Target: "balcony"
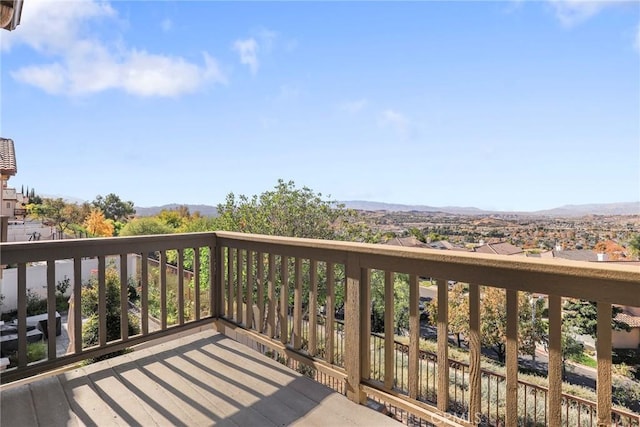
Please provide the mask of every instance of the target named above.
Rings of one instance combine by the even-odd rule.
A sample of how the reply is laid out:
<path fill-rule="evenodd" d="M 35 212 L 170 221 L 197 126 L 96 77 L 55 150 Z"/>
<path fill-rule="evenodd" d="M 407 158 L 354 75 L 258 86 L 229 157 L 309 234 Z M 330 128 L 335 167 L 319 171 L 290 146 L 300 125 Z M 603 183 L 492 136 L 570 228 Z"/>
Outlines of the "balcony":
<path fill-rule="evenodd" d="M 2 425 L 35 425 L 46 416 L 63 421 L 74 419 L 86 424 L 143 424 L 150 419 L 159 424 L 196 425 L 213 423 L 246 424 L 381 424 L 393 421 L 379 411 L 411 425 L 640 425 L 640 415 L 612 405 L 611 304 L 640 306 L 640 270 L 636 267 L 485 255 L 340 242 L 216 232 L 128 238 L 92 239 L 2 244 L 2 264 L 17 268 L 17 362 L 2 373 Z M 597 397 L 594 402 L 571 396 L 562 389 L 561 325 L 563 296 L 598 302 Z M 549 307 L 548 385 L 540 386 L 521 380 L 518 370 L 518 292 L 547 295 Z M 72 260 L 72 284 L 85 284 L 87 258 L 94 260 L 97 332 L 95 342 L 83 344 L 82 320 L 83 286 L 73 286 L 68 332 L 72 344 L 66 354 L 57 354 L 55 323 L 56 270 L 63 260 Z M 504 374 L 494 373 L 481 366 L 480 309 L 485 286 L 503 289 L 506 294 L 506 353 Z M 29 264 L 46 261 L 47 323 L 47 357 L 31 363 L 27 353 L 27 292 Z M 382 334 L 371 334 L 371 277 L 383 277 L 384 325 L 394 325 L 394 282 L 400 273 L 408 278 L 408 343 L 399 342 L 391 326 Z M 448 281 L 468 282 L 469 353 L 467 362 L 454 361 L 448 356 Z M 436 352 L 420 349 L 419 277 L 436 278 L 438 302 Z M 119 279 L 117 337 L 109 336 L 109 282 L 114 275 Z M 64 367 L 131 347 L 135 351 L 89 365 L 59 372 Z M 140 301 L 133 305 L 130 284 L 135 288 Z M 345 319 L 335 318 L 342 306 Z"/>

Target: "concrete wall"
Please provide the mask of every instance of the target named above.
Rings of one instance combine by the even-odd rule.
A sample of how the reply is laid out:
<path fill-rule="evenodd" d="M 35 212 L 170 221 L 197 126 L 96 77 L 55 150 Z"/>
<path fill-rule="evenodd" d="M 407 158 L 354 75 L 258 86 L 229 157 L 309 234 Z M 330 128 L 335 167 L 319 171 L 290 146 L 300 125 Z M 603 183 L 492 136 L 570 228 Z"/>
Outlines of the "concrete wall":
<path fill-rule="evenodd" d="M 5 312 L 17 309 L 17 268 L 4 269 L 0 285 L 0 292 L 4 297 L 0 311 Z M 47 285 L 46 280 L 47 266 L 45 262 L 27 266 L 27 289 L 39 295 L 44 299 L 47 295 Z M 54 286 L 66 277 L 70 279 L 71 285 L 65 295 L 70 296 L 74 286 L 73 260 L 59 260 L 55 262 L 56 268 Z M 92 275 L 97 275 L 97 268 L 98 264 L 97 259 L 82 259 L 82 273 L 81 277 L 83 283 L 87 282 Z M 137 263 L 135 255 L 129 255 L 127 263 L 129 276 L 136 276 Z M 113 262 L 119 270 L 119 257 L 107 257 L 107 267 Z"/>

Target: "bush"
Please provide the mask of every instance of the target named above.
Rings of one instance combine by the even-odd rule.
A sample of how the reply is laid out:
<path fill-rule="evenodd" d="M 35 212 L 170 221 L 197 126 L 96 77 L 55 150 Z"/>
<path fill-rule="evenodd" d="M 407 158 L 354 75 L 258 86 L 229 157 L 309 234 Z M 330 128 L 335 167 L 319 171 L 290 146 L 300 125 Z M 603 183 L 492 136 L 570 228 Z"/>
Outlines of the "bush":
<path fill-rule="evenodd" d="M 37 342 L 33 343 L 27 343 L 27 362 L 30 363 L 34 362 L 39 361 L 46 358 L 47 354 L 47 345 L 43 342 Z M 17 352 L 9 356 L 10 363 L 9 367 L 17 366 L 18 362 L 18 357 Z"/>
<path fill-rule="evenodd" d="M 93 277 L 82 289 L 82 299 L 81 310 L 82 316 L 89 318 L 83 323 L 82 330 L 82 335 L 83 347 L 89 347 L 99 343 L 99 327 L 98 304 L 99 291 L 97 278 Z M 121 335 L 120 330 L 121 308 L 120 299 L 120 280 L 118 272 L 111 268 L 106 270 L 105 274 L 106 290 L 106 319 L 107 341 L 119 340 Z M 139 333 L 140 329 L 139 319 L 130 313 L 127 313 L 128 323 L 128 332 L 129 336 L 135 335 Z M 101 360 L 124 353 L 120 351 L 93 359 L 93 361 Z M 130 288 L 127 293 L 130 294 Z M 132 286 L 128 284 L 129 288 Z"/>
<path fill-rule="evenodd" d="M 30 289 L 27 289 L 27 316 L 32 316 L 47 313 L 48 310 L 47 305 L 47 300 L 41 297 Z"/>

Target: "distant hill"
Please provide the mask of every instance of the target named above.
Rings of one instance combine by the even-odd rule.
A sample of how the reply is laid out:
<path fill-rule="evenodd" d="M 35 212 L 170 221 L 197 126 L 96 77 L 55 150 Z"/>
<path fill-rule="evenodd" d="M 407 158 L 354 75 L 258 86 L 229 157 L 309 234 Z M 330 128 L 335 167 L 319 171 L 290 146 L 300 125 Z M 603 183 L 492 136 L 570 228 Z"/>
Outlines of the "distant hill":
<path fill-rule="evenodd" d="M 527 212 L 490 211 L 472 207 L 458 207 L 454 206 L 436 207 L 424 205 L 408 205 L 369 201 L 343 201 L 339 202 L 352 209 L 367 211 L 410 212 L 437 212 L 455 215 L 480 215 L 503 214 L 543 216 L 568 217 L 591 215 L 640 215 L 640 202 L 573 205 L 566 205 L 552 209 Z M 157 214 L 162 210 L 177 209 L 181 204 L 173 203 L 160 206 L 145 207 L 135 206 L 137 216 L 152 216 Z M 218 212 L 215 206 L 200 204 L 185 204 L 191 213 L 198 211 L 204 216 L 217 216 Z"/>
<path fill-rule="evenodd" d="M 415 205 L 393 204 L 381 202 L 363 201 L 356 200 L 354 201 L 340 201 L 348 208 L 359 210 L 372 211 L 406 212 L 414 211 L 419 212 L 442 212 L 454 214 L 469 215 L 477 215 L 494 213 L 491 211 L 486 211 L 473 207 L 435 207 L 423 205 Z"/>
<path fill-rule="evenodd" d="M 346 207 L 359 210 L 374 211 L 405 212 L 415 211 L 418 212 L 440 212 L 458 215 L 471 215 L 506 214 L 532 215 L 549 216 L 559 216 L 610 215 L 640 215 L 640 202 L 614 203 L 600 204 L 566 205 L 553 209 L 528 212 L 489 211 L 471 207 L 457 207 L 453 206 L 439 207 L 435 207 L 424 205 L 413 205 L 393 204 L 380 202 L 360 201 L 341 201 Z"/>
<path fill-rule="evenodd" d="M 638 202 L 617 203 L 597 204 L 571 205 L 565 205 L 557 208 L 533 212 L 531 213 L 537 215 L 560 216 L 572 216 L 595 215 L 640 215 L 640 201 Z"/>
<path fill-rule="evenodd" d="M 143 207 L 135 206 L 136 216 L 153 216 L 158 214 L 163 210 L 174 210 L 182 206 L 187 206 L 189 210 L 192 214 L 197 211 L 203 216 L 217 216 L 217 207 L 208 205 L 183 204 L 179 204 L 173 203 L 160 206 L 147 207 Z"/>

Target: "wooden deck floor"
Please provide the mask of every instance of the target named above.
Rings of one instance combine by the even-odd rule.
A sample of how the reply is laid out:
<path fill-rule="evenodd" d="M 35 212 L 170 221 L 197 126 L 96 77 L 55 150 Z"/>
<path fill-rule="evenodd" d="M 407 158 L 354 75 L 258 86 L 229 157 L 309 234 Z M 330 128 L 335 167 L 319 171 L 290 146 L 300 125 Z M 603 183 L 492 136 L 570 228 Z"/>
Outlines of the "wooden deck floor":
<path fill-rule="evenodd" d="M 56 426 L 68 425 L 139 426 L 204 426 L 208 425 L 271 426 L 277 425 L 330 426 L 350 425 L 355 426 L 398 426 L 397 422 L 368 408 L 354 404 L 341 395 L 214 331 L 204 331 L 171 341 L 34 382 L 1 389 L 1 427 Z"/>

